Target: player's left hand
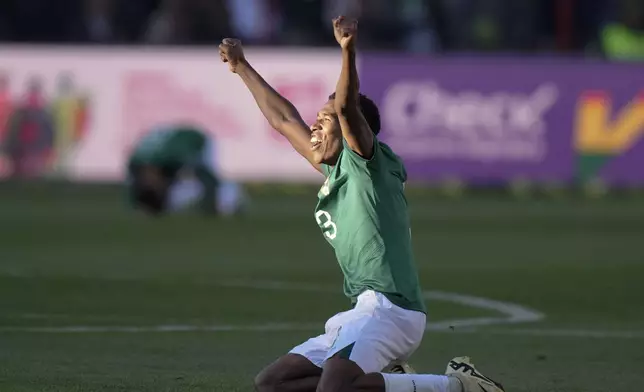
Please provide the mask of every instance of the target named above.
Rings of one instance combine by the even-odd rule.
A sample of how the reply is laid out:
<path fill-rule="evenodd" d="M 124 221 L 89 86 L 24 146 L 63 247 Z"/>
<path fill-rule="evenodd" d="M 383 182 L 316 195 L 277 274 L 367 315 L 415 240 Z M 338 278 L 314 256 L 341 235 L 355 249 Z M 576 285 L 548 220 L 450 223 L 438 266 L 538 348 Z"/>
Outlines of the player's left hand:
<path fill-rule="evenodd" d="M 339 16 L 333 20 L 334 35 L 337 41 L 343 49 L 351 49 L 355 46 L 355 42 L 357 37 L 358 20 L 354 19 L 347 18 L 343 16 Z"/>

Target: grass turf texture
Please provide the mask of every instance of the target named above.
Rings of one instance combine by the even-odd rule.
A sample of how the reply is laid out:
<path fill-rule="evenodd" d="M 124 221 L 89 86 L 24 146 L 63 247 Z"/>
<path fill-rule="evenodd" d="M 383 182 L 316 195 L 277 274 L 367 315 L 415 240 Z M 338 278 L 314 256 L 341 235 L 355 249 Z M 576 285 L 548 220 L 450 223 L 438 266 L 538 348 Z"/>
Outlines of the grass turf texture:
<path fill-rule="evenodd" d="M 211 220 L 191 215 L 150 219 L 126 212 L 120 190 L 108 187 L 0 184 L 0 391 L 250 391 L 253 376 L 261 367 L 305 339 L 322 331 L 324 320 L 349 305 L 341 293 L 341 276 L 331 251 L 313 221 L 314 189 L 288 195 L 267 192 L 255 196 L 248 217 L 236 220 Z M 412 234 L 424 289 L 448 291 L 515 303 L 541 311 L 547 318 L 536 323 L 428 332 L 411 363 L 421 372 L 442 373 L 449 358 L 469 354 L 486 374 L 501 380 L 511 392 L 596 392 L 637 390 L 644 361 L 644 286 L 641 282 L 644 275 L 644 204 L 635 200 L 572 201 L 519 201 L 473 198 L 452 201 L 436 200 L 412 192 L 410 199 L 413 218 Z M 498 315 L 494 311 L 428 300 L 431 321 Z M 119 331 L 58 332 L 60 327 L 148 327 L 160 325 L 230 328 L 224 331 L 144 332 Z M 237 283 L 256 284 L 271 281 L 329 287 L 327 292 L 240 287 Z M 296 330 L 241 330 L 237 327 L 295 324 Z M 32 328 L 52 327 L 49 332 Z"/>

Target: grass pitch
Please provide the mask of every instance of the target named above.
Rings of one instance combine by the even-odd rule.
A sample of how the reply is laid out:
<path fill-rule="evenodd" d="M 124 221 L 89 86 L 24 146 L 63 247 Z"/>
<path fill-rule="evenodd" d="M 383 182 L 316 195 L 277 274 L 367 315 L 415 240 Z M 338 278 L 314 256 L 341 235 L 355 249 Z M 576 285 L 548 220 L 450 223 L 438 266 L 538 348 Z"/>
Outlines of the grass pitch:
<path fill-rule="evenodd" d="M 12 184 L 0 186 L 0 391 L 252 391 L 252 378 L 261 367 L 303 340 L 321 332 L 326 319 L 349 305 L 341 293 L 341 276 L 332 252 L 319 233 L 312 216 L 316 190 L 295 194 L 256 194 L 249 214 L 241 219 L 211 220 L 191 215 L 150 219 L 126 211 L 118 188 Z M 545 316 L 536 322 L 508 324 L 503 309 L 453 302 L 453 297 L 428 299 L 429 319 L 433 326 L 411 362 L 421 372 L 442 373 L 452 356 L 470 355 L 481 370 L 515 392 L 598 392 L 640 390 L 644 348 L 644 205 L 637 201 L 517 201 L 488 199 L 438 200 L 419 194 L 410 196 L 415 247 L 423 288 L 514 304 Z M 459 320 L 493 319 L 487 326 L 458 325 Z"/>

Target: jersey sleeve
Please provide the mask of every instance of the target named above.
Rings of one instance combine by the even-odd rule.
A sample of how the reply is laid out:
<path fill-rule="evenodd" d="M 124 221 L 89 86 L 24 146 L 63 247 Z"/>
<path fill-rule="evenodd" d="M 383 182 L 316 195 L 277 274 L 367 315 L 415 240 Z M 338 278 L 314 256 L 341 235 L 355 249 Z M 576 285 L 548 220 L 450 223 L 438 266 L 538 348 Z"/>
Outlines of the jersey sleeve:
<path fill-rule="evenodd" d="M 371 158 L 367 159 L 361 156 L 350 147 L 345 139 L 343 139 L 343 143 L 342 164 L 371 172 L 378 170 L 382 160 L 382 152 L 380 147 L 380 143 L 374 136 L 373 154 Z"/>
<path fill-rule="evenodd" d="M 387 145 L 374 138 L 374 143 L 373 154 L 370 159 L 366 159 L 351 149 L 345 140 L 343 140 L 344 148 L 341 159 L 341 165 L 344 170 L 355 175 L 371 177 L 392 175 L 398 178 L 402 182 L 406 182 L 406 172 L 401 159 L 395 154 L 391 150 Z"/>

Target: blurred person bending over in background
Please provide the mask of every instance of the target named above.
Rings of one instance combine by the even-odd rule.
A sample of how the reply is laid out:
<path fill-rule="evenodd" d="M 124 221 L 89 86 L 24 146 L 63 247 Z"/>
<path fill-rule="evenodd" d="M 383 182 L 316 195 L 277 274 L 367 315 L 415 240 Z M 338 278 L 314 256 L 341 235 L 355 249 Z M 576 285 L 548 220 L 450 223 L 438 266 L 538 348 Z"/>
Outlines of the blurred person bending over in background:
<path fill-rule="evenodd" d="M 129 198 L 134 207 L 151 214 L 158 214 L 185 210 L 196 205 L 205 213 L 211 215 L 231 215 L 241 212 L 246 202 L 246 197 L 241 187 L 234 182 L 222 181 L 218 175 L 214 161 L 214 141 L 198 129 L 186 126 L 154 130 L 143 137 L 134 148 L 128 161 L 127 169 L 128 177 L 127 185 Z"/>
<path fill-rule="evenodd" d="M 270 124 L 290 141 L 294 148 L 325 176 L 326 180 L 319 192 L 315 218 L 325 239 L 333 247 L 344 277 L 344 292 L 354 305 L 351 310 L 339 313 L 327 321 L 324 333 L 301 344 L 263 370 L 255 380 L 256 390 L 263 392 L 503 392 L 502 386 L 478 373 L 467 357 L 458 357 L 449 362 L 446 375 L 416 375 L 404 362 L 419 347 L 426 327 L 426 312 L 412 250 L 410 222 L 404 188 L 407 177 L 403 162 L 386 144 L 379 142 L 376 136 L 380 129 L 380 119 L 378 107 L 359 91 L 355 48 L 357 23 L 341 17 L 333 20 L 334 35 L 342 50 L 342 67 L 336 90 L 318 113 L 316 123 L 307 126 L 294 106 L 275 91 L 247 62 L 239 40 L 225 39 L 220 46 L 220 58 L 242 79 Z"/>

